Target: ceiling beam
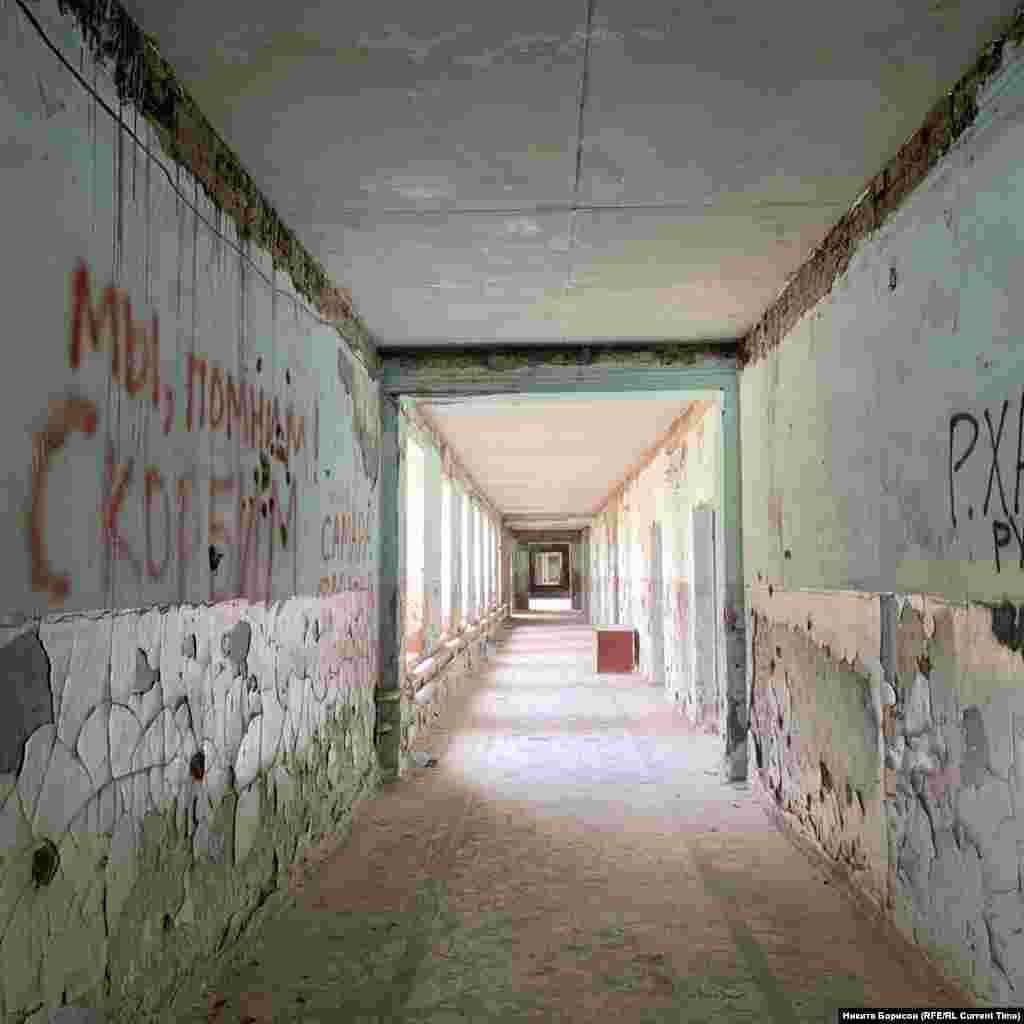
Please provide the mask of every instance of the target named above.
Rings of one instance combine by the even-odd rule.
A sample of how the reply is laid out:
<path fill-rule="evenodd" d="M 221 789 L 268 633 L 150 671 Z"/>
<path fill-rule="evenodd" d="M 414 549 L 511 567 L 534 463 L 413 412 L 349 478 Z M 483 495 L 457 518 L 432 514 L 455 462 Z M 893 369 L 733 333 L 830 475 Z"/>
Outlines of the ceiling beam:
<path fill-rule="evenodd" d="M 547 531 L 534 533 L 519 531 L 511 531 L 512 538 L 521 545 L 532 546 L 549 544 L 574 543 L 582 539 L 583 530 L 574 531 Z"/>
<path fill-rule="evenodd" d="M 578 515 L 572 516 L 544 514 L 511 514 L 503 517 L 503 526 L 513 532 L 520 533 L 531 531 L 577 531 L 589 527 L 591 523 L 591 517 Z"/>
<path fill-rule="evenodd" d="M 736 342 L 649 344 L 631 342 L 620 344 L 575 344 L 558 347 L 526 346 L 498 348 L 462 347 L 392 349 L 381 352 L 381 386 L 386 393 L 428 399 L 465 396 L 565 392 L 580 393 L 611 392 L 621 395 L 631 391 L 674 390 L 700 391 L 734 386 L 737 367 Z"/>

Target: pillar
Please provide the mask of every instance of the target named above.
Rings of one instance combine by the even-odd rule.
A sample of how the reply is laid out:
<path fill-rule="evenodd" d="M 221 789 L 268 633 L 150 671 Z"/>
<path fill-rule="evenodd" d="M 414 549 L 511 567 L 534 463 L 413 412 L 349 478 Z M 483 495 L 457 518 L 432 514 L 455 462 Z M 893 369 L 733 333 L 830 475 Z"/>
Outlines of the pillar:
<path fill-rule="evenodd" d="M 463 520 L 465 496 L 453 479 L 451 487 L 451 503 L 450 516 L 452 565 L 451 566 L 451 619 L 449 631 L 453 636 L 461 629 L 464 623 L 463 604 L 462 564 L 465 556 L 463 541 Z"/>
<path fill-rule="evenodd" d="M 503 527 L 501 533 L 501 570 L 499 603 L 508 606 L 511 612 L 512 606 L 512 555 L 514 546 L 511 535 L 508 530 Z"/>
<path fill-rule="evenodd" d="M 465 563 L 468 568 L 466 575 L 467 583 L 467 588 L 465 596 L 465 619 L 467 625 L 473 623 L 476 617 L 475 612 L 477 604 L 476 568 L 475 564 L 476 554 L 475 532 L 476 514 L 476 503 L 471 495 L 467 495 L 465 504 L 467 527 L 465 531 L 466 543 L 466 549 L 464 553 Z"/>
<path fill-rule="evenodd" d="M 379 513 L 380 557 L 378 568 L 378 592 L 380 599 L 378 610 L 378 663 L 380 668 L 375 690 L 376 712 L 375 740 L 380 771 L 385 782 L 399 778 L 402 713 L 401 669 L 404 663 L 404 627 L 402 612 L 402 579 L 404 575 L 404 534 L 400 447 L 400 416 L 397 400 L 383 395 L 380 402 L 381 428 L 380 499 Z"/>
<path fill-rule="evenodd" d="M 746 653 L 746 623 L 744 600 L 741 534 L 740 476 L 741 464 L 738 385 L 735 381 L 722 390 L 721 405 L 722 428 L 721 432 L 721 556 L 716 567 L 716 584 L 720 597 L 717 606 L 722 609 L 722 642 L 719 646 L 719 679 L 724 691 L 720 706 L 720 735 L 725 736 L 724 773 L 731 782 L 746 779 L 748 770 L 748 745 L 747 740 L 749 697 L 747 690 Z"/>
<path fill-rule="evenodd" d="M 591 562 L 590 527 L 582 531 L 580 544 L 581 550 L 582 602 L 581 607 L 587 620 L 591 622 L 592 596 L 592 571 Z"/>
<path fill-rule="evenodd" d="M 442 471 L 440 455 L 432 447 L 427 450 L 424 471 L 424 533 L 423 610 L 424 654 L 429 653 L 438 642 L 442 628 L 442 572 L 441 568 L 442 550 Z"/>

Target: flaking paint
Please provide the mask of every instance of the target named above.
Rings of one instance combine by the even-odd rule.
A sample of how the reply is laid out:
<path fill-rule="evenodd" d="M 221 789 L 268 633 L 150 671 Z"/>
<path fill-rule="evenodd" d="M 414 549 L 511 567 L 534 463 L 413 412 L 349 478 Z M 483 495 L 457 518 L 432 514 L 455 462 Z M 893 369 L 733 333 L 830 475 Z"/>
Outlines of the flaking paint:
<path fill-rule="evenodd" d="M 751 681 L 752 732 L 760 776 L 794 828 L 818 843 L 902 929 L 987 1004 L 1012 1005 L 1024 979 L 1021 819 L 1024 752 L 1024 659 L 998 615 L 1015 616 L 1024 596 L 1024 571 L 1011 540 L 1017 520 L 1017 436 L 1021 361 L 1015 225 L 1024 218 L 1020 171 L 1021 67 L 1019 53 L 1009 44 L 958 141 L 878 229 L 864 236 L 828 291 L 740 373 L 745 575 L 755 639 Z M 865 793 L 860 867 L 848 857 L 849 812 L 823 814 L 823 795 L 845 792 Z"/>

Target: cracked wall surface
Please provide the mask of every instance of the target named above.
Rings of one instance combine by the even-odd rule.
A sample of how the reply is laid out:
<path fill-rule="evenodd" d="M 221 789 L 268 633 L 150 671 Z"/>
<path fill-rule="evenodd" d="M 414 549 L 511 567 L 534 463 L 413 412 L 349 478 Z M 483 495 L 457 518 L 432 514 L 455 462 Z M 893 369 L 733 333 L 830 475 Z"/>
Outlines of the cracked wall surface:
<path fill-rule="evenodd" d="M 753 657 L 750 723 L 754 762 L 762 782 L 793 823 L 833 859 L 851 871 L 861 889 L 879 906 L 884 905 L 887 886 L 885 832 L 880 750 L 882 721 L 880 660 L 865 653 L 848 656 L 830 643 L 834 638 L 823 622 L 868 619 L 873 605 L 877 632 L 878 598 L 854 593 L 836 593 L 810 610 L 805 604 L 800 620 L 794 622 L 784 613 L 774 618 L 776 596 L 756 591 L 751 614 Z M 798 603 L 790 599 L 789 610 Z"/>
<path fill-rule="evenodd" d="M 21 748 L 19 764 L 0 781 L 0 957 L 4 1019 L 15 1021 L 67 1002 L 102 1008 L 116 1019 L 144 1020 L 197 960 L 217 953 L 277 888 L 303 841 L 344 827 L 354 802 L 375 783 L 373 688 L 344 638 L 364 611 L 340 594 L 334 598 L 298 598 L 270 605 L 236 603 L 47 620 L 31 624 L 0 649 L 0 657 L 28 637 L 41 645 L 48 659 L 52 720 L 35 728 Z M 23 679 L 10 672 L 7 685 L 18 689 Z"/>
<path fill-rule="evenodd" d="M 694 563 L 694 510 L 705 509 L 712 519 L 721 512 L 721 442 L 719 405 L 714 399 L 693 402 L 649 462 L 629 478 L 595 518 L 590 529 L 590 606 L 594 625 L 627 625 L 639 631 L 639 671 L 664 687 L 692 721 L 717 729 L 722 696 L 717 680 L 713 643 L 719 628 L 721 598 L 714 577 L 701 572 L 704 547 Z"/>
<path fill-rule="evenodd" d="M 754 653 L 750 722 L 758 776 L 792 826 L 848 872 L 855 886 L 952 975 L 982 1000 L 1013 1006 L 1024 986 L 1024 722 L 1024 659 L 998 639 L 994 626 L 1006 607 L 949 603 L 934 597 L 835 592 L 830 608 L 817 600 L 812 604 L 841 623 L 848 609 L 864 620 L 867 606 L 875 608 L 877 647 L 844 652 L 829 646 L 829 629 L 820 629 L 807 609 L 805 622 L 772 621 L 773 604 L 780 596 L 792 610 L 801 595 L 759 588 L 751 615 Z"/>
<path fill-rule="evenodd" d="M 303 850 L 324 833 L 344 835 L 354 802 L 376 785 L 374 688 L 377 681 L 378 454 L 372 425 L 378 422 L 378 389 L 336 330 L 305 304 L 285 270 L 220 212 L 191 173 L 163 153 L 153 125 L 120 103 L 114 68 L 95 63 L 76 19 L 45 2 L 32 10 L 70 68 L 48 49 L 17 4 L 2 6 L 0 180 L 8 197 L 8 240 L 19 249 L 2 281 L 18 366 L 0 378 L 0 419 L 9 443 L 4 485 L 12 526 L 0 539 L 5 572 L 0 583 L 0 1013 L 5 1021 L 41 1021 L 62 1004 L 102 1010 L 113 1019 L 145 1021 L 184 977 L 233 941 L 280 895 L 280 884 Z"/>
<path fill-rule="evenodd" d="M 1007 41 L 998 71 L 979 90 L 977 117 L 898 209 L 855 249 L 828 294 L 795 321 L 777 347 L 767 346 L 741 372 L 740 394 L 750 727 L 758 777 L 790 825 L 846 870 L 856 887 L 950 973 L 985 1001 L 1015 1006 L 1024 991 L 1024 855 L 1022 706 L 1024 687 L 1020 607 L 1024 599 L 1024 547 L 1020 544 L 1021 396 L 1019 238 L 1024 221 L 1024 86 L 1020 51 Z"/>

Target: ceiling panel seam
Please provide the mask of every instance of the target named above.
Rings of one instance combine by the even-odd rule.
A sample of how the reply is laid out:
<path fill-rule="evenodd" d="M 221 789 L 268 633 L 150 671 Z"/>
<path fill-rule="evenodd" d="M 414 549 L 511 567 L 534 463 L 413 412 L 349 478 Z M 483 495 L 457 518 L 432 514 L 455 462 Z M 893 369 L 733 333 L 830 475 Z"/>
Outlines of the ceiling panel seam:
<path fill-rule="evenodd" d="M 342 214 L 383 217 L 397 217 L 424 218 L 458 216 L 497 216 L 590 213 L 632 211 L 645 212 L 691 211 L 707 213 L 722 209 L 726 205 L 719 200 L 706 198 L 697 200 L 662 200 L 641 202 L 625 200 L 582 202 L 575 201 L 539 202 L 515 205 L 491 206 L 384 207 L 362 206 L 342 206 Z M 753 200 L 745 198 L 742 206 L 728 208 L 731 214 L 794 209 L 834 208 L 839 201 L 819 200 Z"/>
<path fill-rule="evenodd" d="M 564 290 L 566 294 L 573 286 L 574 249 L 576 245 L 576 221 L 581 179 L 584 138 L 584 118 L 588 91 L 591 36 L 595 6 L 595 0 L 587 0 L 585 35 L 577 113 L 577 131 L 572 209 L 569 215 L 567 252 L 567 273 Z"/>

